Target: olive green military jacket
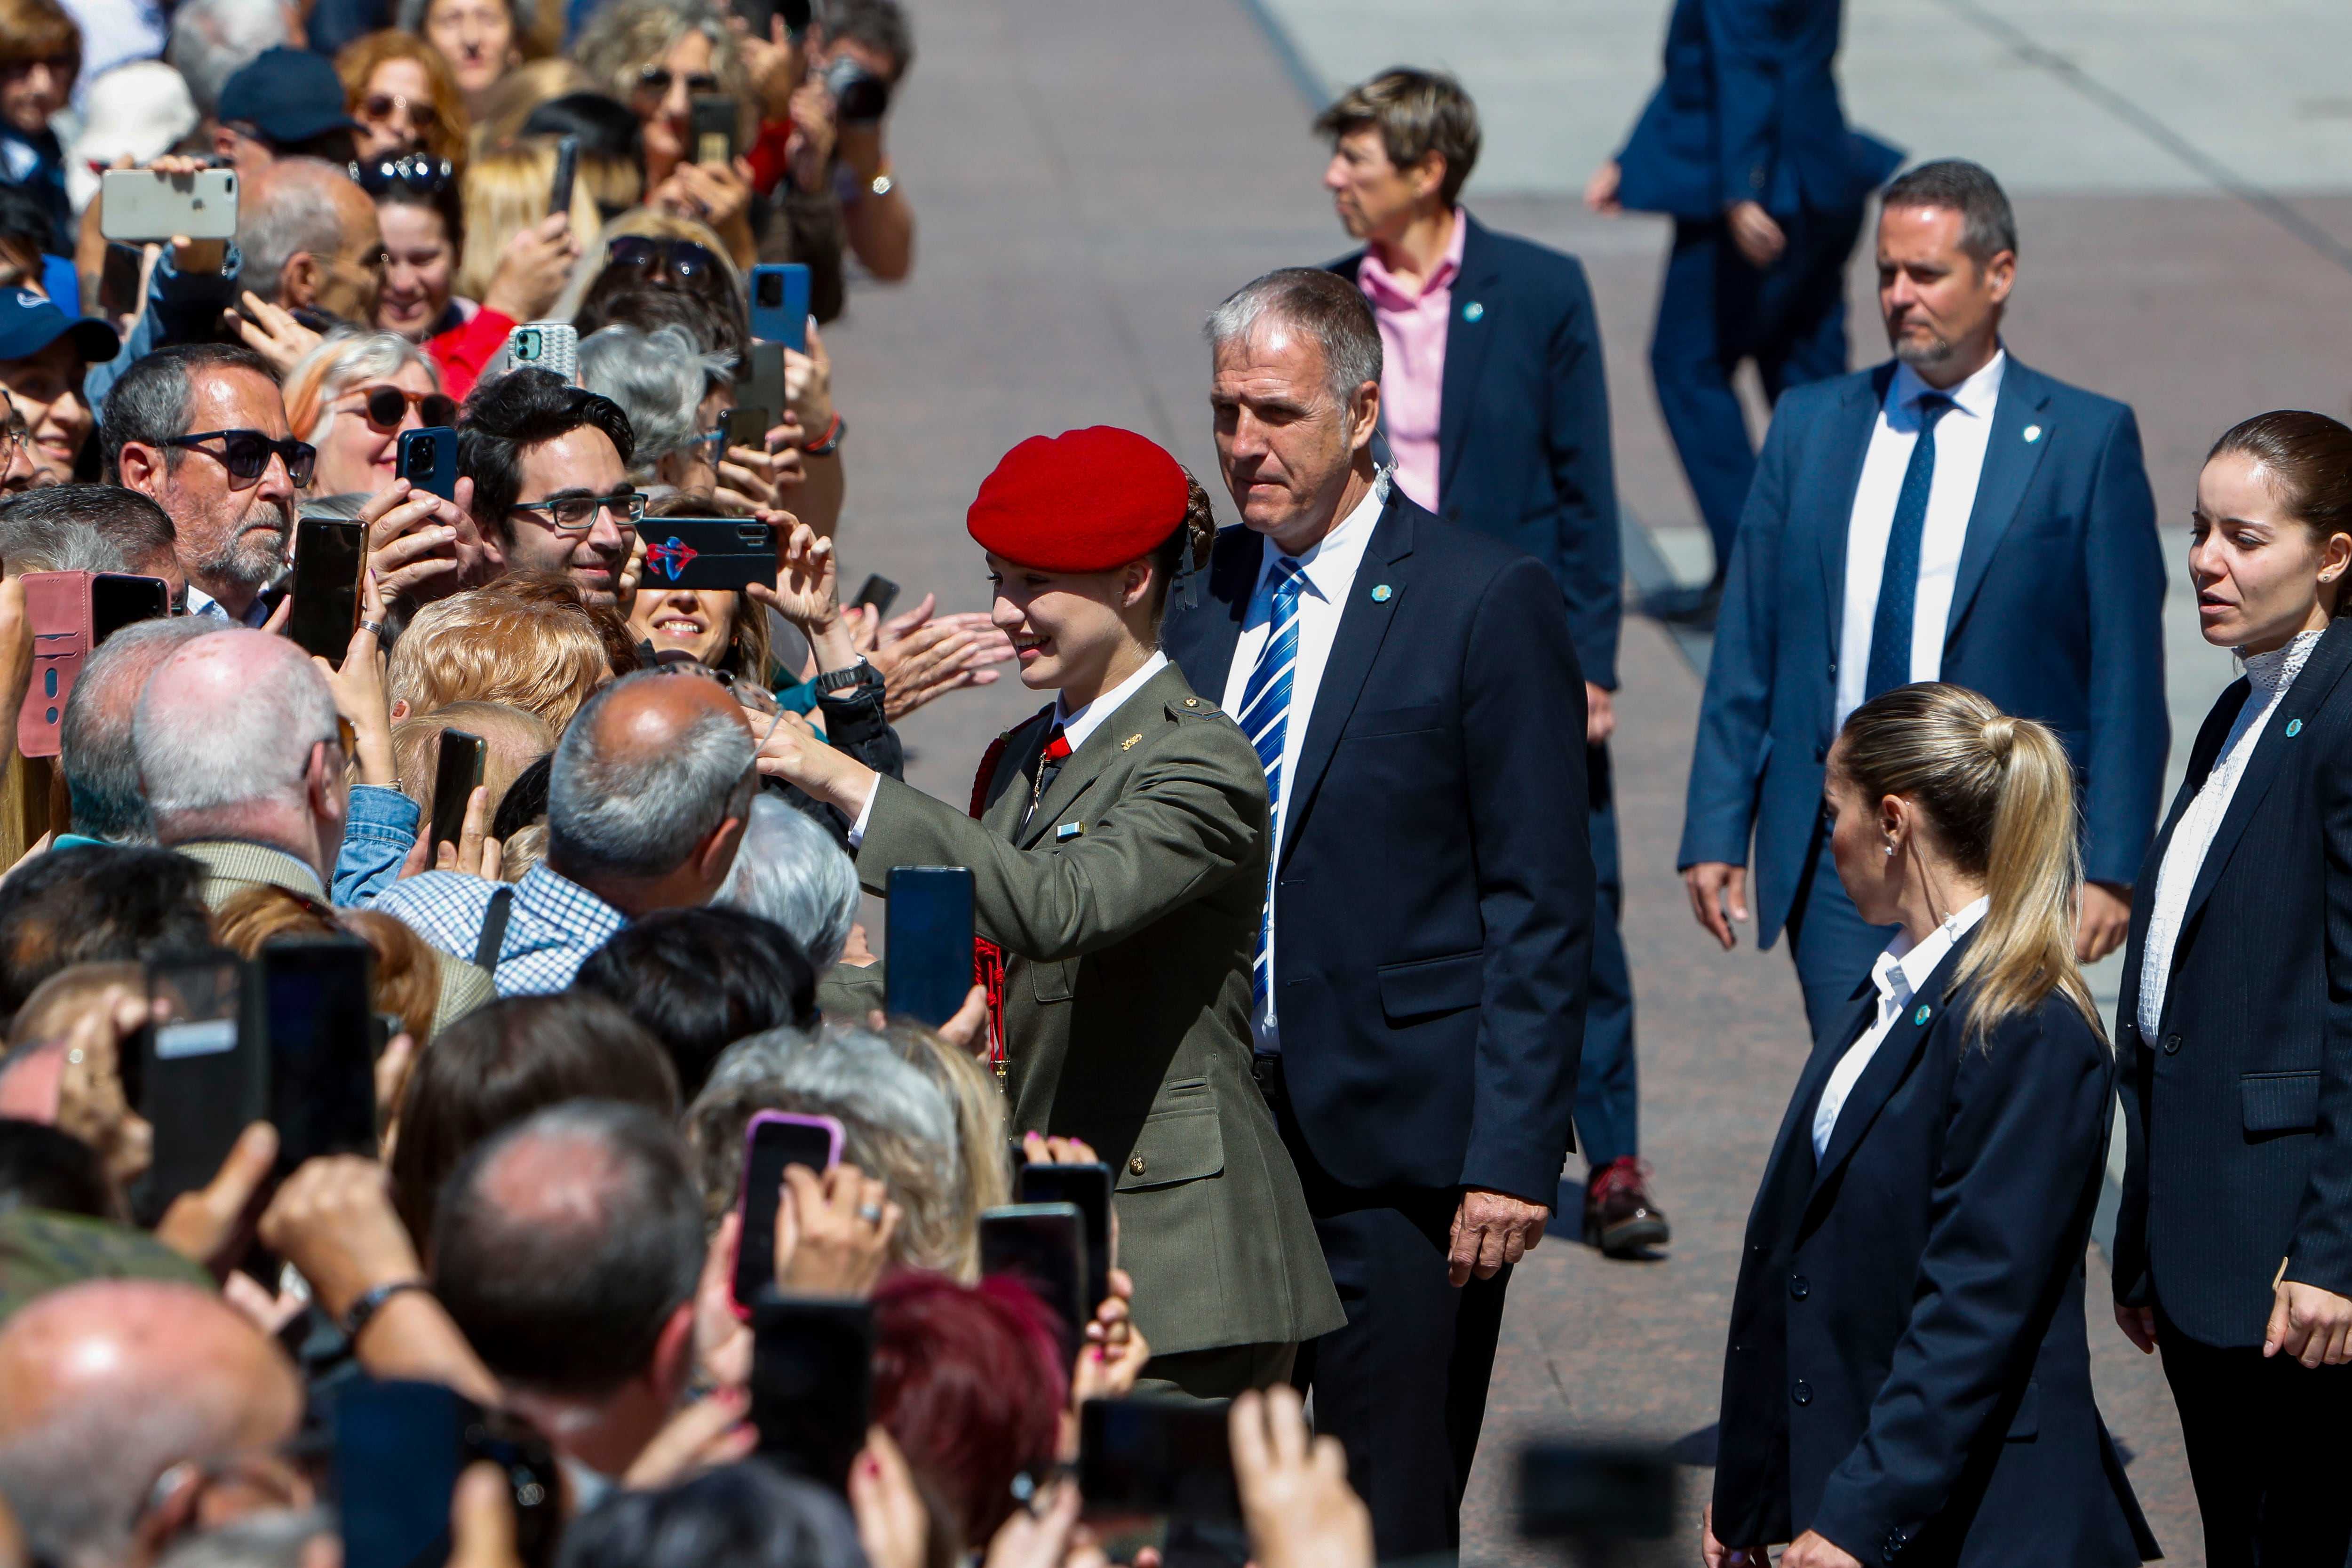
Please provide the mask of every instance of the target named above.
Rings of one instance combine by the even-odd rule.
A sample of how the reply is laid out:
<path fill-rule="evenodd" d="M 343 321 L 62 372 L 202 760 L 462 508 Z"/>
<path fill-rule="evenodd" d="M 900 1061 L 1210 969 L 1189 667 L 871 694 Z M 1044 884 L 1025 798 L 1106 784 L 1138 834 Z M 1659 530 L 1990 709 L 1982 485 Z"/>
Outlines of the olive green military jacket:
<path fill-rule="evenodd" d="M 978 821 L 893 779 L 881 779 L 856 858 L 864 884 L 882 894 L 893 866 L 953 864 L 974 871 L 976 927 L 1006 952 L 1004 1017 L 1014 1128 L 1087 1140 L 1115 1170 L 1119 1263 L 1135 1278 L 1135 1318 L 1156 1354 L 1306 1340 L 1345 1322 L 1295 1171 L 1250 1071 L 1250 968 L 1265 889 L 1267 792 L 1259 759 L 1239 729 L 1169 666 L 1147 681 L 1065 762 L 1023 828 L 1052 710 L 1008 732 Z"/>

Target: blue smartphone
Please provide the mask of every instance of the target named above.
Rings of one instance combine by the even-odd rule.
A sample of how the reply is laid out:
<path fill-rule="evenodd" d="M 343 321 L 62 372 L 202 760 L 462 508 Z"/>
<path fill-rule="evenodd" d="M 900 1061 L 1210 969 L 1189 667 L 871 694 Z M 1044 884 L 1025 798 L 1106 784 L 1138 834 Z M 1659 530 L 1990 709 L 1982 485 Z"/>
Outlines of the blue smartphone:
<path fill-rule="evenodd" d="M 803 264 L 771 264 L 753 267 L 748 283 L 751 331 L 755 339 L 780 343 L 798 353 L 805 353 L 811 287 L 810 268 Z"/>
<path fill-rule="evenodd" d="M 414 489 L 425 490 L 446 499 L 454 500 L 457 443 L 457 433 L 451 427 L 426 427 L 403 433 L 398 441 L 396 477 L 409 479 Z"/>
<path fill-rule="evenodd" d="M 973 872 L 961 867 L 895 867 L 887 874 L 886 940 L 886 1006 L 890 1015 L 907 1014 L 926 1026 L 936 1026 L 955 1016 L 974 982 Z"/>

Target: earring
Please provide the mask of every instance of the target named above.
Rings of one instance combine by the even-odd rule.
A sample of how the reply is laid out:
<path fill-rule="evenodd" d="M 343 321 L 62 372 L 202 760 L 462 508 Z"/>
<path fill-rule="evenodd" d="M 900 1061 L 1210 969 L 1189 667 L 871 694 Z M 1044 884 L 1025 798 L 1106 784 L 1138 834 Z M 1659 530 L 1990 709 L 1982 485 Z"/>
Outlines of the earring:
<path fill-rule="evenodd" d="M 1885 853 L 1891 858 L 1896 853 L 1896 844 L 1890 838 L 1885 847 Z"/>

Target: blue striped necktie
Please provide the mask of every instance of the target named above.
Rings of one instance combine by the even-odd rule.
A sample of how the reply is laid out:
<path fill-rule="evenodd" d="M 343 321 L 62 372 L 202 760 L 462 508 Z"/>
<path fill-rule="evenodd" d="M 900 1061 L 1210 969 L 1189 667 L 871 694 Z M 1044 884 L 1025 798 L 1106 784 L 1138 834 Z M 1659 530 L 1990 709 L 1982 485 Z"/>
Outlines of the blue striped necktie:
<path fill-rule="evenodd" d="M 1268 634 L 1244 691 L 1239 725 L 1251 741 L 1266 774 L 1269 800 L 1269 853 L 1266 898 L 1253 963 L 1253 1000 L 1262 1006 L 1270 990 L 1269 946 L 1274 875 L 1272 826 L 1279 818 L 1283 785 L 1282 772 L 1288 716 L 1298 642 L 1297 605 L 1306 581 L 1298 561 L 1283 555 L 1258 589 L 1258 604 L 1270 600 Z"/>
<path fill-rule="evenodd" d="M 1918 431 L 1898 495 L 1886 547 L 1865 675 L 1864 701 L 1911 681 L 1914 617 L 1925 521 L 1932 489 L 1935 464 L 1934 431 L 1939 419 L 1956 405 L 1948 396 L 1933 392 L 1924 395 L 1916 405 Z"/>

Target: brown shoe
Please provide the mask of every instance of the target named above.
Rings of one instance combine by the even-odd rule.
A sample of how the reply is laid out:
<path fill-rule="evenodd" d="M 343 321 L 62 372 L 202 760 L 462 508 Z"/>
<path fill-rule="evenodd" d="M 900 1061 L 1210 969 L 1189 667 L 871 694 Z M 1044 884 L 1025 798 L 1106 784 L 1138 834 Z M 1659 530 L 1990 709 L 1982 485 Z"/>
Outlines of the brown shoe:
<path fill-rule="evenodd" d="M 1639 1258 L 1648 1249 L 1666 1244 L 1671 1236 L 1666 1217 L 1653 1201 L 1646 1188 L 1647 1166 L 1636 1158 L 1629 1155 L 1593 1171 L 1589 1177 L 1585 1201 L 1583 1239 L 1610 1258 Z"/>

